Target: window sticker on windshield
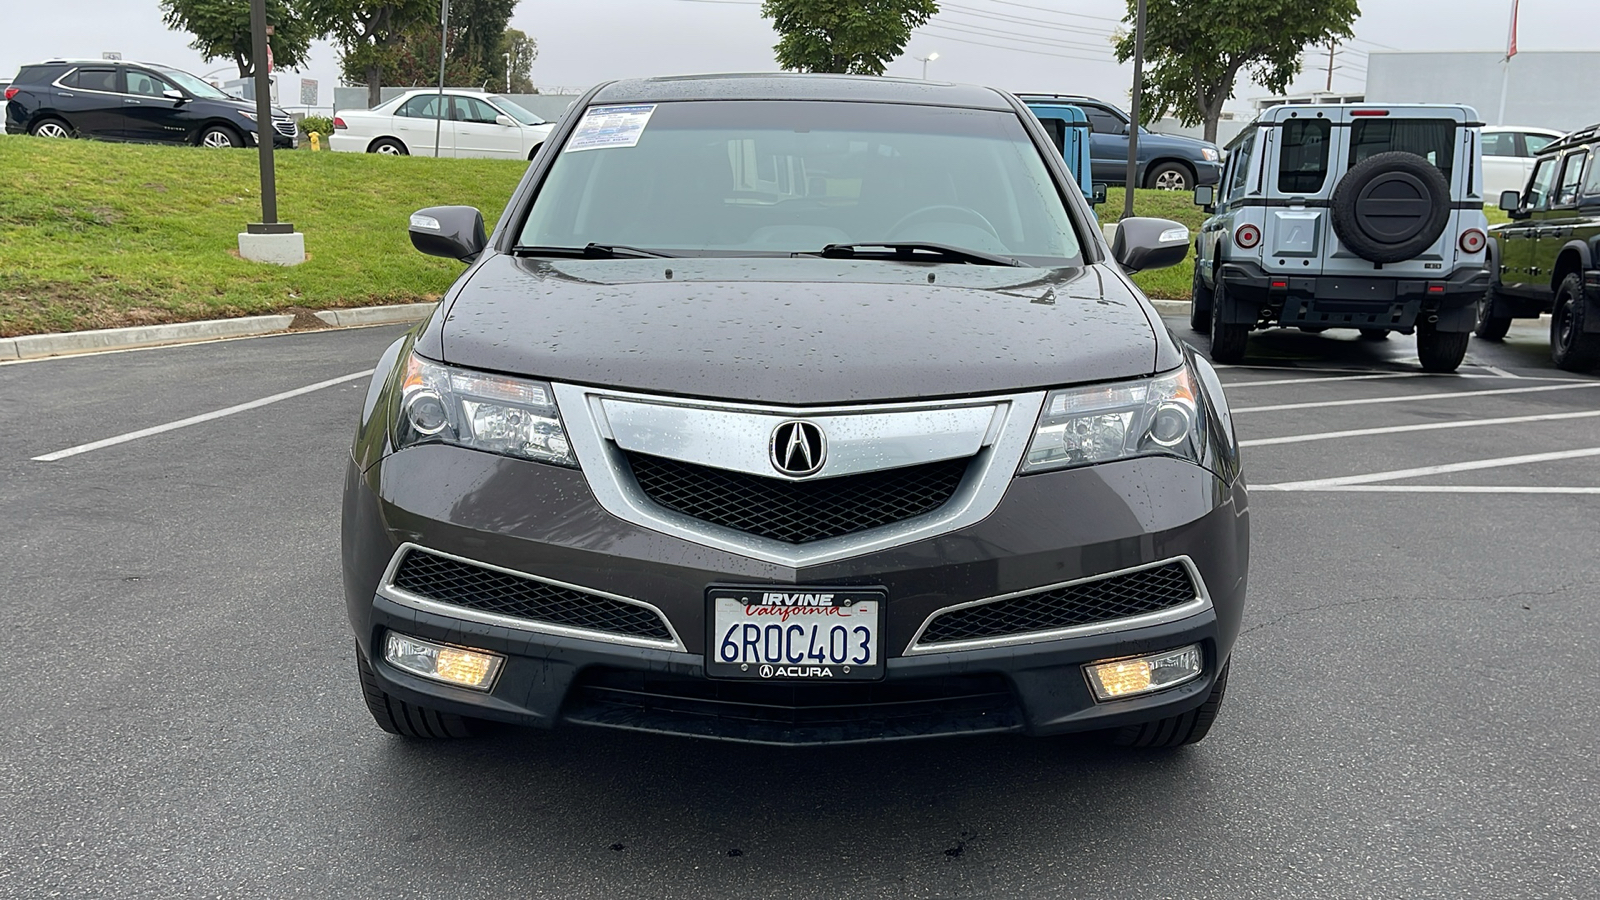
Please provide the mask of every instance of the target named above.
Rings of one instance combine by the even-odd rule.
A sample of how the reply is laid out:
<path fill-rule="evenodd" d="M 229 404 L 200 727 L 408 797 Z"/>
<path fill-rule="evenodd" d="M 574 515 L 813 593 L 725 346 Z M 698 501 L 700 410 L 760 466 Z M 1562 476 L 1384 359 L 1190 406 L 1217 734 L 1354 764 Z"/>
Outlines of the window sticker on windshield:
<path fill-rule="evenodd" d="M 656 108 L 655 104 L 641 105 L 597 107 L 589 109 L 565 146 L 564 153 L 591 149 L 635 146 Z"/>

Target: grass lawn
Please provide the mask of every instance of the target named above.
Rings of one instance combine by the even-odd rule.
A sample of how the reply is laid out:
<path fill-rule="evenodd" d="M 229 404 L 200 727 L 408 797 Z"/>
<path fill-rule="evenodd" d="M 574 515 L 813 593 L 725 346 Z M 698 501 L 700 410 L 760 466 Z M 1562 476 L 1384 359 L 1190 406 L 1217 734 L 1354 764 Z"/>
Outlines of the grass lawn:
<path fill-rule="evenodd" d="M 288 269 L 238 259 L 236 234 L 260 216 L 257 153 L 0 136 L 0 294 L 0 336 L 250 315 L 299 308 L 317 309 L 436 299 L 453 282 L 463 266 L 414 252 L 405 231 L 410 212 L 432 204 L 477 205 L 493 225 L 526 167 L 526 162 L 414 158 L 303 151 L 277 153 L 279 216 L 304 233 L 309 261 Z"/>

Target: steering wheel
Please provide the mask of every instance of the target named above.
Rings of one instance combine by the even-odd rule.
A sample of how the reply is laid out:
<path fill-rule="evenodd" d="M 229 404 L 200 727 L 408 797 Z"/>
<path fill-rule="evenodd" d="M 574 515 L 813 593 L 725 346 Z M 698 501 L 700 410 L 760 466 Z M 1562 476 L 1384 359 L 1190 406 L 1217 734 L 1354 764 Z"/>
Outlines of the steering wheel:
<path fill-rule="evenodd" d="M 942 204 L 922 207 L 907 214 L 897 221 L 888 231 L 891 239 L 908 227 L 926 221 L 961 221 L 981 228 L 998 239 L 998 232 L 986 217 L 972 209 L 955 205 Z"/>

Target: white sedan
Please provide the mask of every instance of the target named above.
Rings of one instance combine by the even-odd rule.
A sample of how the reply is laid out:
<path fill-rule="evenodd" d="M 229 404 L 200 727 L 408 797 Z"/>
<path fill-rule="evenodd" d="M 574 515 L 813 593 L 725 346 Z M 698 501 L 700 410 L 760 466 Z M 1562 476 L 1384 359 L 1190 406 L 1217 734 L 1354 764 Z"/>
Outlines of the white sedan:
<path fill-rule="evenodd" d="M 1492 206 L 1503 191 L 1523 191 L 1531 174 L 1538 154 L 1544 147 L 1563 136 L 1562 132 L 1542 128 L 1507 126 L 1485 126 L 1482 131 L 1484 178 L 1483 195 Z"/>
<path fill-rule="evenodd" d="M 329 147 L 336 151 L 425 156 L 530 159 L 549 135 L 554 126 L 502 96 L 480 92 L 447 89 L 442 95 L 436 90 L 413 90 L 368 110 L 350 110 L 336 113 Z"/>

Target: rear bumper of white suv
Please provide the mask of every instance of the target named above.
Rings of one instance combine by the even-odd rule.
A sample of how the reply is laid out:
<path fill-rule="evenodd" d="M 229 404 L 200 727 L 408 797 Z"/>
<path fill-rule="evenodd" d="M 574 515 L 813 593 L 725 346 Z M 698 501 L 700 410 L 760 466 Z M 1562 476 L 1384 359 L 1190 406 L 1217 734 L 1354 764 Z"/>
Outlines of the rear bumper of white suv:
<path fill-rule="evenodd" d="M 1226 284 L 1226 301 L 1219 311 L 1224 324 L 1278 324 L 1292 326 L 1409 329 L 1426 322 L 1441 332 L 1467 332 L 1473 328 L 1477 304 L 1489 287 L 1490 275 L 1484 268 L 1466 267 L 1437 280 L 1408 277 L 1291 276 L 1269 273 L 1252 262 L 1224 262 L 1219 276 Z"/>

